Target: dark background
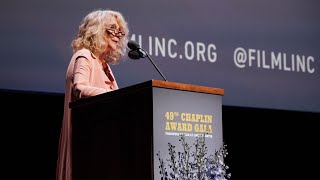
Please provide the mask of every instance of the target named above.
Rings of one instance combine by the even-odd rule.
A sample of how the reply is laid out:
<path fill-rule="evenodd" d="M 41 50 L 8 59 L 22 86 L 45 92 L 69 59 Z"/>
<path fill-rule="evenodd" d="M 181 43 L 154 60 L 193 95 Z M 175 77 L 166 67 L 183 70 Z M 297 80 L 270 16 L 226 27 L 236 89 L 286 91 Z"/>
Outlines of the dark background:
<path fill-rule="evenodd" d="M 319 166 L 320 154 L 319 156 L 320 149 L 318 145 L 320 128 L 320 114 L 316 113 L 252 108 L 248 108 L 229 106 L 223 106 L 223 129 L 224 141 L 227 145 L 227 149 L 229 153 L 226 159 L 226 164 L 230 166 L 229 172 L 232 172 L 232 179 L 308 179 L 316 179 Z M 2 123 L 1 127 L 3 135 L 1 144 L 2 152 L 3 176 L 7 175 L 11 179 L 26 178 L 24 179 L 54 180 L 59 136 L 63 112 L 63 94 L 45 93 L 21 91 L 14 91 L 2 90 L 0 93 L 0 98 L 3 105 L 1 112 L 2 116 Z"/>

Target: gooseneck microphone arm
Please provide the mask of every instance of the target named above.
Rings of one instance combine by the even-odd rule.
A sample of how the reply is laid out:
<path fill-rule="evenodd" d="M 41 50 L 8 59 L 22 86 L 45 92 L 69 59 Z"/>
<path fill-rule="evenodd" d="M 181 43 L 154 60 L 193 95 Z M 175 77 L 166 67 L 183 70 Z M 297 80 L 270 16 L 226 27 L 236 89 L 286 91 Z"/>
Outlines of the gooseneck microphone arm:
<path fill-rule="evenodd" d="M 146 56 L 151 62 L 156 69 L 162 77 L 164 80 L 168 82 L 167 80 L 160 70 L 154 62 L 146 51 L 140 48 L 146 55 Z"/>
<path fill-rule="evenodd" d="M 156 69 L 165 81 L 167 81 L 167 80 L 163 74 L 162 74 L 160 70 L 156 65 L 149 55 L 144 49 L 140 48 L 140 46 L 137 42 L 130 40 L 127 44 L 127 46 L 131 49 L 128 54 L 129 58 L 134 59 L 134 60 L 147 57 L 151 62 Z"/>

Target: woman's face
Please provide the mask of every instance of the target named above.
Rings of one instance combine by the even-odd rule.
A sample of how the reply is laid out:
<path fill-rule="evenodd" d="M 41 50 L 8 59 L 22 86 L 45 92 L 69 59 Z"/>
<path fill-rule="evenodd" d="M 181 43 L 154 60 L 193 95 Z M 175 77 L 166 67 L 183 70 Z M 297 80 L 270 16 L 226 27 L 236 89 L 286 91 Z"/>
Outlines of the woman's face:
<path fill-rule="evenodd" d="M 110 51 L 114 51 L 118 49 L 119 45 L 120 39 L 123 35 L 122 31 L 119 29 L 120 27 L 115 17 L 112 17 L 109 26 L 107 28 L 105 37 L 108 45 L 107 50 Z"/>

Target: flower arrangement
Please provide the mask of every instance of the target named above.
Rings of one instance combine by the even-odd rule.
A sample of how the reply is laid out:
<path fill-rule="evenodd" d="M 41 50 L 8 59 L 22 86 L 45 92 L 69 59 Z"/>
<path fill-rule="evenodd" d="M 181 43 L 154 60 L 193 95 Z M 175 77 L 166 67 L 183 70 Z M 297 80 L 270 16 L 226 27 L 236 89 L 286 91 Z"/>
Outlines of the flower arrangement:
<path fill-rule="evenodd" d="M 230 179 L 231 173 L 226 172 L 229 167 L 224 163 L 224 159 L 228 153 L 226 147 L 227 146 L 223 144 L 218 150 L 215 150 L 214 154 L 208 154 L 208 149 L 205 143 L 205 136 L 197 137 L 195 142 L 193 143 L 194 147 L 194 151 L 191 151 L 192 146 L 189 145 L 186 141 L 184 135 L 180 135 L 179 141 L 180 141 L 183 148 L 182 152 L 178 152 L 175 150 L 175 146 L 168 142 L 168 150 L 170 158 L 166 160 L 168 161 L 168 170 L 165 162 L 160 156 L 160 150 L 157 154 L 160 165 L 159 165 L 161 180 L 225 180 Z"/>

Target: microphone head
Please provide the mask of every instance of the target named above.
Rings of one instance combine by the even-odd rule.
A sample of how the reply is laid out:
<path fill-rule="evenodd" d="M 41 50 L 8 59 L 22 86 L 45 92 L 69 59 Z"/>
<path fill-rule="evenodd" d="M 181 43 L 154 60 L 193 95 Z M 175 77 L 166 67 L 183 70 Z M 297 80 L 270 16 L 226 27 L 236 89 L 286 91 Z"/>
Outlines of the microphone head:
<path fill-rule="evenodd" d="M 130 50 L 128 53 L 129 58 L 130 58 L 135 60 L 140 59 L 140 55 L 138 51 L 136 50 Z"/>
<path fill-rule="evenodd" d="M 136 42 L 132 40 L 130 40 L 130 42 L 129 40 L 127 44 L 128 48 L 129 48 L 133 50 L 136 50 L 140 48 L 140 45 Z"/>

